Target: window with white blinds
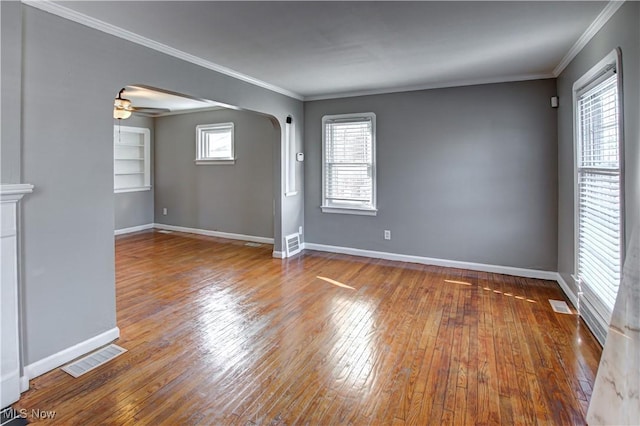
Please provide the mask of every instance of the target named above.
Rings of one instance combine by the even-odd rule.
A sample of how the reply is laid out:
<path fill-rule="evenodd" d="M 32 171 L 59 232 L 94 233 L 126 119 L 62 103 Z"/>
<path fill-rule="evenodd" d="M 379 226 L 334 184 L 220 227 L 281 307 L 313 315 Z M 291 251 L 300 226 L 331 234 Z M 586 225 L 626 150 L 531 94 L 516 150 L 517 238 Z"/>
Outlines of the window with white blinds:
<path fill-rule="evenodd" d="M 621 115 L 618 91 L 618 75 L 613 64 L 608 64 L 594 77 L 575 92 L 576 128 L 577 141 L 576 158 L 576 180 L 578 193 L 576 199 L 576 231 L 577 243 L 576 250 L 577 276 L 584 303 L 582 307 L 587 318 L 595 321 L 595 333 L 603 341 L 610 321 L 621 276 L 623 253 L 623 226 L 622 207 L 623 203 L 620 119 Z"/>
<path fill-rule="evenodd" d="M 323 117 L 323 188 L 322 211 L 333 213 L 376 214 L 375 148 L 375 113 L 363 113 L 361 114 L 335 115 Z"/>

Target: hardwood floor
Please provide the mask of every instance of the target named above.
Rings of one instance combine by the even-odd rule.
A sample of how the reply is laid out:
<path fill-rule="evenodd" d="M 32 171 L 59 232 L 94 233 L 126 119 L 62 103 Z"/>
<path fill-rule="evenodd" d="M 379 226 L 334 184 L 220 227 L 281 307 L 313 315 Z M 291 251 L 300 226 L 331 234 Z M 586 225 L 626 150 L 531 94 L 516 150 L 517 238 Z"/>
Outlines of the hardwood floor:
<path fill-rule="evenodd" d="M 117 343 L 129 352 L 76 380 L 58 369 L 34 379 L 16 408 L 56 411 L 55 424 L 165 424 L 169 425 L 216 424 L 380 424 L 387 425 L 414 424 L 583 424 L 601 350 L 578 316 L 553 313 L 547 299 L 565 299 L 556 282 L 315 252 L 284 261 L 271 258 L 272 246 L 249 247 L 240 242 L 178 233 L 166 234 L 151 231 L 116 238 L 117 313 L 121 336 Z"/>

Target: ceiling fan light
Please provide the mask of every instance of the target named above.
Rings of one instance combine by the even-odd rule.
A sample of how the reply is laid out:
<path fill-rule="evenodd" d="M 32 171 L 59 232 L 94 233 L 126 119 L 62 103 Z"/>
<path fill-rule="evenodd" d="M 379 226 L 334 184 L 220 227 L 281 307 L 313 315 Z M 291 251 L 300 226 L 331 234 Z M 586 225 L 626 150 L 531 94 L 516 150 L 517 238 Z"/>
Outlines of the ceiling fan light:
<path fill-rule="evenodd" d="M 116 98 L 114 101 L 114 107 L 120 109 L 128 110 L 131 111 L 132 109 L 130 100 L 122 98 Z"/>
<path fill-rule="evenodd" d="M 114 108 L 113 115 L 115 119 L 126 119 L 130 117 L 132 113 L 133 109 L 131 103 L 131 101 L 125 98 L 122 98 L 122 94 L 125 89 L 123 88 L 118 94 L 118 96 L 114 100 Z"/>
<path fill-rule="evenodd" d="M 130 117 L 132 113 L 131 111 L 126 109 L 122 108 L 115 107 L 113 113 L 114 118 L 117 119 L 126 119 Z"/>

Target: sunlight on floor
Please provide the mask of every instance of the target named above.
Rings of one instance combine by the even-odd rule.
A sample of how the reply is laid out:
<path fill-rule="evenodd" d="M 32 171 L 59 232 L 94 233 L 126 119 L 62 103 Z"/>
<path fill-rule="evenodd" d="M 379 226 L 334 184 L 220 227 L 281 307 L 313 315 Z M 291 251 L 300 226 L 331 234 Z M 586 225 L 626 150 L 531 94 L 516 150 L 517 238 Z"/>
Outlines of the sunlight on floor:
<path fill-rule="evenodd" d="M 212 368 L 224 370 L 242 365 L 249 356 L 250 345 L 246 345 L 246 340 L 250 338 L 247 329 L 249 324 L 245 315 L 243 315 L 241 307 L 231 291 L 212 288 L 201 300 L 198 307 L 198 316 L 197 320 L 200 337 L 202 344 L 198 349 L 206 356 Z"/>
<path fill-rule="evenodd" d="M 445 279 L 444 281 L 448 283 L 458 284 L 462 285 L 471 286 L 472 284 L 467 282 Z"/>
<path fill-rule="evenodd" d="M 536 301 L 531 299 L 527 299 L 526 297 L 520 296 L 516 296 L 515 297 L 513 293 L 507 292 L 503 293 L 502 291 L 489 288 L 490 287 L 483 287 L 483 290 L 487 291 L 491 291 L 496 294 L 502 294 L 503 296 L 512 297 L 519 300 L 525 300 L 530 303 L 537 303 Z"/>
<path fill-rule="evenodd" d="M 347 285 L 335 280 L 328 278 L 320 276 L 315 277 L 317 278 L 324 281 L 339 287 L 355 290 L 355 288 Z"/>
<path fill-rule="evenodd" d="M 345 295 L 334 299 L 336 316 L 331 317 L 336 338 L 332 346 L 330 359 L 335 360 L 334 364 L 328 366 L 333 380 L 331 386 L 338 392 L 344 394 L 368 392 L 374 387 L 375 375 L 371 375 L 374 364 L 374 357 L 376 345 L 376 309 L 377 305 L 361 300 L 355 300 Z"/>

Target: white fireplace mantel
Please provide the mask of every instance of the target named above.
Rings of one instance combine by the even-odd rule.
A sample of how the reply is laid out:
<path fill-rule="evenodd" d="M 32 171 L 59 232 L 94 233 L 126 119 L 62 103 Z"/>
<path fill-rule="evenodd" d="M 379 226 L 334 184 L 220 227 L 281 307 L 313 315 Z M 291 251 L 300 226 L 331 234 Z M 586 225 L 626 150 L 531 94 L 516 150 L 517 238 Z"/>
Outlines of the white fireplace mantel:
<path fill-rule="evenodd" d="M 1 246 L 0 283 L 0 336 L 2 343 L 1 348 L 0 387 L 0 408 L 6 407 L 19 399 L 21 389 L 20 382 L 20 371 L 21 367 L 20 356 L 19 308 L 18 295 L 18 271 L 19 259 L 18 244 L 20 223 L 18 219 L 18 204 L 24 195 L 32 192 L 34 187 L 29 184 L 0 184 L 0 242 Z"/>

